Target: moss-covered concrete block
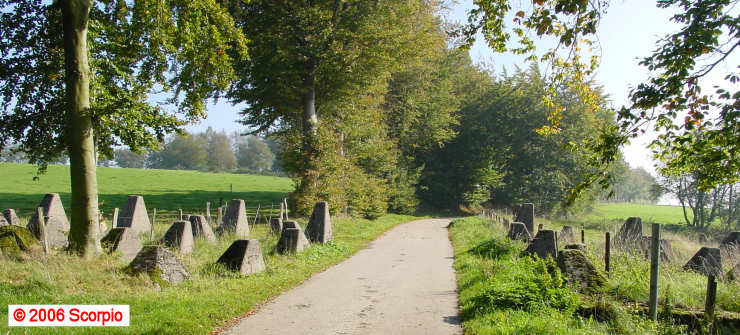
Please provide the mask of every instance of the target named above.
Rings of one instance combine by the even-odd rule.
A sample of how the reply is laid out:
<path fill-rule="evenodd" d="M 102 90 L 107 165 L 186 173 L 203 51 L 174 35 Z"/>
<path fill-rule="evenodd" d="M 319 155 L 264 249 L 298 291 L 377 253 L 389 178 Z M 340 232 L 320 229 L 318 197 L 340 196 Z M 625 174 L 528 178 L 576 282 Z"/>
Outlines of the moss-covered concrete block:
<path fill-rule="evenodd" d="M 32 251 L 40 247 L 40 243 L 32 233 L 27 228 L 13 225 L 8 225 L 0 227 L 0 249 L 4 255 L 8 255 L 17 254 L 23 252 Z"/>
<path fill-rule="evenodd" d="M 582 251 L 575 249 L 565 249 L 558 252 L 558 265 L 568 278 L 569 285 L 583 293 L 594 293 L 601 292 L 607 287 L 607 281 L 604 275 L 600 273 Z"/>

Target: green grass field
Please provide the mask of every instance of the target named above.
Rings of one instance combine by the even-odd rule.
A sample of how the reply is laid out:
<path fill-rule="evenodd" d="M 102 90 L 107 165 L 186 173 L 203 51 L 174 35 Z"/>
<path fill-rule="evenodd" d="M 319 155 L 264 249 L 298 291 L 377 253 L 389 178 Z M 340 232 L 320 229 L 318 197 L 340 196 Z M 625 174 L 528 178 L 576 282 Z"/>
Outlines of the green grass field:
<path fill-rule="evenodd" d="M 248 206 L 268 206 L 272 203 L 276 204 L 293 189 L 293 182 L 288 178 L 238 174 L 200 172 L 196 171 L 106 168 L 98 168 L 97 173 L 98 179 L 100 208 L 106 217 L 110 217 L 115 207 L 124 207 L 128 195 L 143 195 L 148 209 L 157 208 L 159 213 L 165 214 L 181 208 L 187 213 L 205 211 L 205 202 L 211 202 L 212 209 L 216 207 L 221 199 L 227 201 L 232 198 L 245 200 Z M 13 207 L 21 217 L 31 215 L 46 193 L 59 193 L 67 211 L 70 204 L 69 173 L 69 166 L 59 165 L 49 165 L 48 172 L 35 181 L 37 166 L 28 164 L 0 163 L 0 210 Z"/>
<path fill-rule="evenodd" d="M 625 203 L 599 203 L 596 207 L 593 212 L 585 216 L 584 219 L 589 220 L 610 220 L 614 219 L 625 220 L 629 217 L 641 217 L 643 222 L 650 223 L 673 224 L 685 224 L 682 207 L 678 206 L 658 205 Z M 694 216 L 688 208 L 687 213 L 690 220 Z"/>

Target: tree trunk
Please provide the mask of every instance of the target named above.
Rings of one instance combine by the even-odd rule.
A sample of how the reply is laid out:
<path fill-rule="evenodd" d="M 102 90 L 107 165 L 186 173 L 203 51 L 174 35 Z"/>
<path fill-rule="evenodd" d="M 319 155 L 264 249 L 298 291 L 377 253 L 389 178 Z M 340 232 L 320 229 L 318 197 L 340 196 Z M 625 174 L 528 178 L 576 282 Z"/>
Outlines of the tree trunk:
<path fill-rule="evenodd" d="M 691 226 L 692 224 L 687 215 L 686 205 L 684 199 L 684 195 L 685 195 L 683 187 L 684 187 L 683 184 L 682 180 L 679 180 L 679 186 L 678 198 L 682 207 L 683 212 L 683 216 L 687 226 Z"/>
<path fill-rule="evenodd" d="M 71 188 L 71 221 L 69 237 L 69 249 L 85 258 L 91 258 L 102 252 L 98 238 L 99 233 L 98 220 L 98 201 L 95 158 L 95 149 L 92 118 L 89 108 L 89 69 L 86 43 L 89 11 L 93 0 L 61 0 L 61 4 L 63 16 L 67 121 L 67 133 L 70 164 Z"/>
<path fill-rule="evenodd" d="M 316 109 L 316 104 L 315 89 L 316 87 L 314 75 L 310 74 L 304 78 L 303 87 L 303 92 L 301 97 L 303 108 L 303 128 L 304 136 L 311 138 L 315 137 L 318 129 L 318 119 Z"/>

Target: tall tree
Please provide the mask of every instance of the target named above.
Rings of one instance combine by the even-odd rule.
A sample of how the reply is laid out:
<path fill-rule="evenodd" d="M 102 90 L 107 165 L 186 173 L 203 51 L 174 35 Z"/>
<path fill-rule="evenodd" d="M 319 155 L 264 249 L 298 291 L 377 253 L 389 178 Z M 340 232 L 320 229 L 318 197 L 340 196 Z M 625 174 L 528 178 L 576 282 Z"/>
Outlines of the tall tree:
<path fill-rule="evenodd" d="M 148 165 L 152 168 L 169 169 L 202 170 L 208 167 L 208 160 L 209 154 L 207 150 L 208 146 L 208 142 L 204 136 L 192 135 L 186 134 L 175 136 L 168 142 L 164 146 L 162 150 L 158 152 L 154 152 L 149 155 L 149 161 Z"/>
<path fill-rule="evenodd" d="M 435 2 L 390 0 L 376 1 L 277 1 L 259 0 L 248 2 L 225 0 L 244 33 L 250 37 L 250 58 L 239 65 L 240 80 L 228 94 L 233 101 L 247 103 L 248 107 L 242 113 L 242 123 L 251 127 L 257 132 L 276 132 L 281 136 L 283 166 L 298 181 L 297 194 L 304 193 L 327 181 L 329 169 L 338 173 L 343 169 L 347 171 L 351 168 L 342 164 L 358 165 L 362 158 L 346 155 L 352 143 L 377 144 L 386 139 L 380 132 L 384 130 L 380 105 L 389 74 L 401 64 L 398 58 L 416 55 L 428 45 L 424 36 L 437 27 L 429 24 L 428 14 L 434 11 Z M 361 129 L 347 120 L 367 120 L 368 129 Z M 334 166 L 322 165 L 318 157 L 324 160 L 336 160 Z M 336 185 L 337 192 L 348 194 L 341 185 Z M 374 133 L 371 140 L 367 140 L 370 128 Z M 371 103 L 374 107 L 359 104 L 361 101 Z M 333 202 L 333 210 L 343 207 Z M 355 117 L 367 111 L 366 118 Z"/>
<path fill-rule="evenodd" d="M 237 164 L 236 158 L 233 150 L 231 141 L 224 131 L 220 132 L 214 131 L 209 127 L 205 133 L 201 134 L 207 142 L 207 155 L 208 153 L 207 163 L 208 169 L 216 171 L 230 171 L 236 168 Z"/>
<path fill-rule="evenodd" d="M 244 37 L 234 26 L 232 19 L 214 0 L 176 1 L 57 0 L 51 3 L 31 0 L 10 1 L 0 0 L 0 55 L 0 91 L 4 108 L 0 120 L 0 147 L 12 142 L 19 143 L 32 161 L 45 166 L 46 162 L 65 153 L 70 156 L 71 192 L 71 212 L 70 249 L 87 258 L 99 254 L 96 163 L 98 152 L 110 157 L 115 145 L 124 144 L 135 150 L 157 146 L 167 132 L 177 131 L 187 120 L 196 120 L 204 115 L 204 100 L 218 95 L 233 80 L 232 57 L 226 52 L 234 46 L 240 56 L 246 50 Z M 149 94 L 157 92 L 171 93 L 168 101 L 186 120 L 181 119 L 173 112 L 149 102 Z"/>
<path fill-rule="evenodd" d="M 117 165 L 122 168 L 138 168 L 140 169 L 145 167 L 147 158 L 147 154 L 139 154 L 127 149 L 116 149 L 114 152 L 114 159 Z"/>
<path fill-rule="evenodd" d="M 440 207 L 474 206 L 487 201 L 503 205 L 520 202 L 533 202 L 541 210 L 548 212 L 559 204 L 568 189 L 579 182 L 582 173 L 589 170 L 582 155 L 567 148 L 570 143 L 578 143 L 592 139 L 600 124 L 613 124 L 612 115 L 605 111 L 598 114 L 587 113 L 588 105 L 569 87 L 560 87 L 557 104 L 566 106 L 561 122 L 561 132 L 547 136 L 537 136 L 534 132 L 548 122 L 549 108 L 541 102 L 541 98 L 547 88 L 547 81 L 536 66 L 526 71 L 518 70 L 514 75 L 500 77 L 481 95 L 470 100 L 463 108 L 457 137 L 440 149 L 435 151 L 422 174 L 423 198 L 427 203 Z"/>
<path fill-rule="evenodd" d="M 260 172 L 270 171 L 274 162 L 275 156 L 266 143 L 256 136 L 248 136 L 246 143 L 240 143 L 238 147 L 238 159 L 239 167 L 242 168 L 253 171 Z"/>

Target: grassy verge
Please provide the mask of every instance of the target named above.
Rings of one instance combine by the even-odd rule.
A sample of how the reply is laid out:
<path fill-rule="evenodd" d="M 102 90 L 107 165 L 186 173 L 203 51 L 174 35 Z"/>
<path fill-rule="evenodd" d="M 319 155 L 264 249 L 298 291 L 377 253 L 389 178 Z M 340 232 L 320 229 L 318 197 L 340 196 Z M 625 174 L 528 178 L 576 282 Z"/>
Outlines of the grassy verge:
<path fill-rule="evenodd" d="M 702 246 L 719 247 L 717 242 L 700 243 L 683 232 L 674 232 L 664 229 L 661 233 L 661 238 L 669 240 L 674 258 L 668 261 L 662 260 L 659 273 L 659 284 L 661 303 L 679 308 L 704 309 L 707 280 L 705 276 L 692 272 L 683 271 L 682 267 Z M 613 289 L 613 294 L 621 300 L 646 303 L 649 295 L 649 261 L 646 255 L 637 250 L 622 250 L 612 246 L 611 259 L 611 282 Z M 581 229 L 585 229 L 585 239 L 589 256 L 597 268 L 604 270 L 605 232 L 609 231 L 613 237 L 623 223 L 623 220 L 614 219 L 598 221 L 586 220 L 580 222 L 570 221 L 550 221 L 537 218 L 537 222 L 543 222 L 546 228 L 560 231 L 565 224 L 573 227 L 579 241 Z M 736 297 L 740 296 L 740 281 L 719 281 L 716 305 L 719 310 L 740 313 L 740 303 Z M 723 265 L 725 274 L 740 261 L 740 257 L 723 257 Z M 650 236 L 650 225 L 644 223 L 643 235 Z"/>
<path fill-rule="evenodd" d="M 113 256 L 104 256 L 90 263 L 61 253 L 46 258 L 36 256 L 20 261 L 0 257 L 0 333 L 54 334 L 59 333 L 100 333 L 102 329 L 88 328 L 41 328 L 7 329 L 7 304 L 128 304 L 131 311 L 131 326 L 127 328 L 105 328 L 104 333 L 142 334 L 146 333 L 169 334 L 206 334 L 254 308 L 262 302 L 300 283 L 313 274 L 349 257 L 379 235 L 394 226 L 416 218 L 410 216 L 388 215 L 374 221 L 347 219 L 333 219 L 335 243 L 325 245 L 314 245 L 298 255 L 283 256 L 273 252 L 278 237 L 270 235 L 264 225 L 252 226 L 251 237 L 259 239 L 268 269 L 264 273 L 242 277 L 213 264 L 232 242 L 233 238 L 221 239 L 217 245 L 210 245 L 203 241 L 196 241 L 196 251 L 182 259 L 194 278 L 180 285 L 156 290 L 146 277 L 130 277 L 122 272 L 126 265 Z M 166 225 L 158 225 L 156 236 L 162 237 Z"/>
<path fill-rule="evenodd" d="M 643 334 L 649 333 L 664 334 L 683 333 L 685 329 L 666 322 L 655 323 L 633 313 L 613 296 L 611 286 L 596 296 L 585 296 L 575 293 L 565 284 L 563 276 L 552 259 L 540 259 L 520 255 L 526 247 L 525 243 L 508 240 L 501 226 L 478 218 L 466 218 L 455 221 L 451 229 L 451 238 L 455 251 L 455 267 L 457 271 L 464 330 L 468 334 Z M 589 309 L 596 311 L 587 316 L 583 311 Z M 631 277 L 635 280 L 647 277 Z"/>

